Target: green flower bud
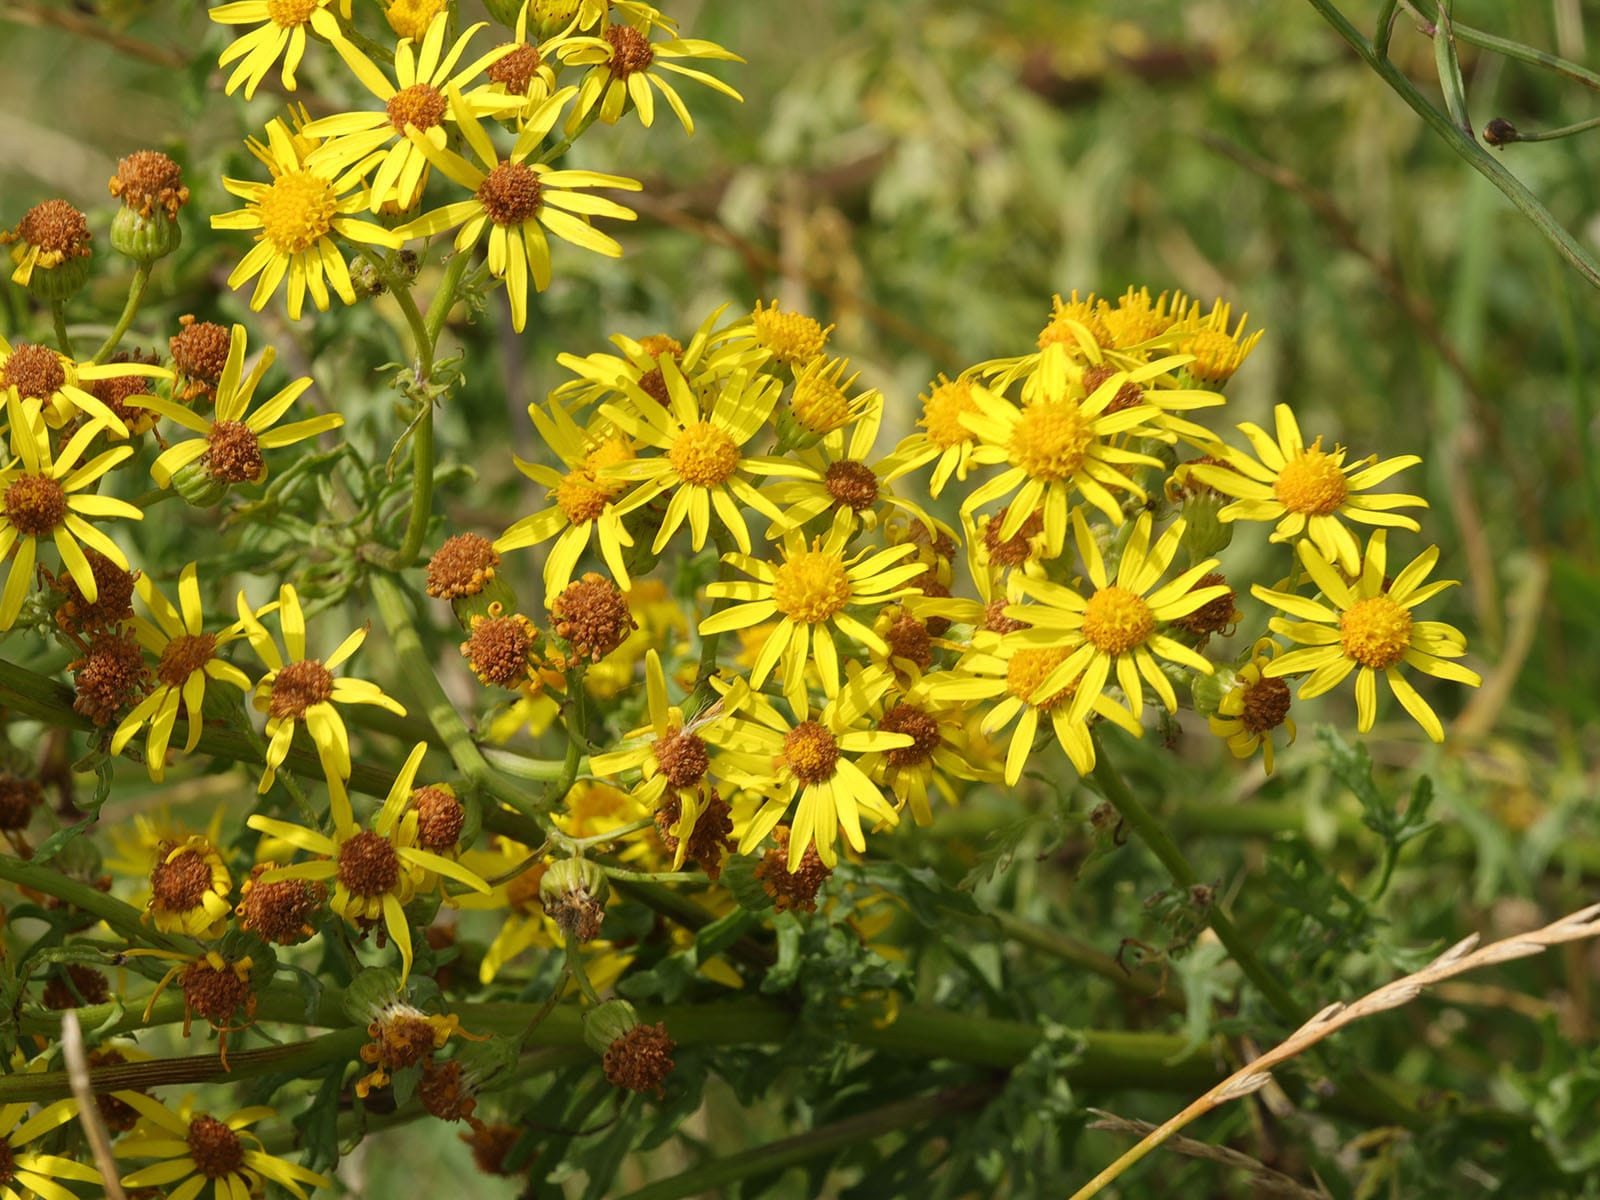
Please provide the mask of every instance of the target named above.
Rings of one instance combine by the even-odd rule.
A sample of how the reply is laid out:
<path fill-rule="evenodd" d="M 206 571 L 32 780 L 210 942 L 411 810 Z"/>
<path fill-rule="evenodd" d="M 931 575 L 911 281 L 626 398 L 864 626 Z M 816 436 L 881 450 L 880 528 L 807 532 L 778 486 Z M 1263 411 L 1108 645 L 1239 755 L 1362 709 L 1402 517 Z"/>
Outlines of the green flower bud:
<path fill-rule="evenodd" d="M 1211 675 L 1196 675 L 1191 684 L 1191 695 L 1197 715 L 1208 718 L 1216 714 L 1222 700 L 1234 687 L 1238 675 L 1233 667 L 1218 664 Z"/>
<path fill-rule="evenodd" d="M 182 466 L 172 477 L 172 486 L 189 505 L 199 508 L 211 508 L 220 501 L 226 490 L 226 486 L 214 478 L 202 460 L 196 460 Z"/>
<path fill-rule="evenodd" d="M 154 209 L 146 216 L 128 207 L 120 207 L 113 219 L 110 238 L 113 249 L 142 266 L 146 266 L 174 252 L 181 243 L 181 225 L 159 208 Z"/>
<path fill-rule="evenodd" d="M 609 894 L 609 883 L 600 868 L 591 861 L 580 858 L 570 858 L 554 863 L 540 881 L 540 898 L 546 912 L 565 934 L 579 943 L 586 943 L 597 937 L 604 917 L 604 904 Z"/>
<path fill-rule="evenodd" d="M 598 1055 L 604 1056 L 614 1043 L 640 1024 L 637 1012 L 628 1001 L 620 999 L 611 999 L 589 1009 L 585 1012 L 583 1022 L 583 1036 L 586 1044 Z"/>
<path fill-rule="evenodd" d="M 778 439 L 774 452 L 781 455 L 792 451 L 809 449 L 820 441 L 824 435 L 806 426 L 796 414 L 792 405 L 784 405 L 777 413 L 775 423 Z"/>
<path fill-rule="evenodd" d="M 369 967 L 358 972 L 344 992 L 343 1009 L 351 1021 L 364 1025 L 370 1022 L 388 1006 L 399 1001 L 404 994 L 400 974 L 389 967 Z"/>
<path fill-rule="evenodd" d="M 1180 511 L 1185 524 L 1180 543 L 1191 564 L 1210 558 L 1230 544 L 1233 534 L 1233 523 L 1220 521 L 1218 513 L 1231 499 L 1205 488 L 1185 498 Z"/>

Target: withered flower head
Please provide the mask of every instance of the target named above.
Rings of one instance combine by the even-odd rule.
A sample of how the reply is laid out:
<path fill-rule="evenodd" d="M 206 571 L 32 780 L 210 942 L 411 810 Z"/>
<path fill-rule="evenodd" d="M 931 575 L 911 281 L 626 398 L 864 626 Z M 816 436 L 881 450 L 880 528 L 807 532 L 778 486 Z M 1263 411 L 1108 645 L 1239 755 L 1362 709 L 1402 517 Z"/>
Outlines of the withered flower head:
<path fill-rule="evenodd" d="M 150 690 L 152 676 L 136 638 L 130 630 L 97 633 L 91 640 L 86 656 L 68 665 L 75 673 L 75 689 L 74 710 L 100 726 L 112 724 L 123 710 L 129 707 Z"/>
<path fill-rule="evenodd" d="M 109 182 L 110 193 L 121 200 L 123 204 L 143 217 L 150 217 L 156 208 L 163 210 L 169 219 L 175 219 L 180 208 L 188 202 L 190 191 L 182 182 L 180 168 L 169 156 L 155 150 L 139 150 L 119 161 L 116 173 Z"/>
<path fill-rule="evenodd" d="M 477 534 L 468 532 L 455 535 L 446 540 L 428 562 L 425 587 L 428 596 L 447 600 L 480 593 L 500 563 L 500 556 L 489 540 Z"/>
<path fill-rule="evenodd" d="M 327 901 L 327 888 L 321 881 L 302 879 L 289 879 L 266 883 L 260 881 L 261 875 L 278 867 L 277 863 L 265 862 L 253 866 L 251 876 L 241 886 L 241 901 L 235 910 L 240 919 L 240 927 L 271 943 L 282 945 L 298 944 L 315 934 L 310 920 Z"/>
<path fill-rule="evenodd" d="M 597 661 L 617 649 L 637 625 L 629 610 L 626 598 L 612 581 L 597 573 L 589 572 L 563 590 L 550 606 L 555 635 L 570 643 L 574 657 Z"/>
<path fill-rule="evenodd" d="M 791 873 L 787 867 L 790 828 L 779 824 L 772 830 L 776 847 L 766 852 L 753 873 L 767 894 L 773 898 L 775 911 L 782 912 L 792 909 L 807 912 L 816 912 L 816 898 L 822 885 L 834 872 L 822 863 L 814 843 L 807 846 L 797 870 Z"/>

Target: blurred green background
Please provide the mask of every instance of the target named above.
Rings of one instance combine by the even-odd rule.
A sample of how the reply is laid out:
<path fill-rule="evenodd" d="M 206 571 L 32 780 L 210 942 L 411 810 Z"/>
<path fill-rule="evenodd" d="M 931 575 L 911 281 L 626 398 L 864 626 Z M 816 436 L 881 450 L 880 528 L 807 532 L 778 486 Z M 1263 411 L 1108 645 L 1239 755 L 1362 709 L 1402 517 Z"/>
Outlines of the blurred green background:
<path fill-rule="evenodd" d="M 1594 752 L 1600 715 L 1600 478 L 1595 415 L 1600 299 L 1493 189 L 1459 160 L 1302 3 L 865 0 L 704 0 L 670 5 L 687 34 L 720 41 L 749 61 L 712 68 L 745 94 L 742 107 L 685 83 L 698 128 L 690 139 L 666 117 L 650 132 L 628 123 L 584 140 L 576 162 L 646 181 L 621 263 L 556 245 L 556 280 L 517 339 L 500 312 L 459 334 L 468 347 L 469 387 L 440 432 L 481 474 L 446 498 L 456 524 L 498 530 L 526 498 L 501 446 L 534 452 L 524 406 L 564 379 L 554 354 L 600 350 L 610 332 L 688 334 L 716 304 L 776 297 L 838 326 L 833 344 L 888 395 L 888 430 L 908 429 L 932 375 L 1030 349 L 1055 291 L 1118 295 L 1128 284 L 1228 300 L 1268 334 L 1230 389 L 1229 421 L 1266 419 L 1274 402 L 1293 404 L 1304 428 L 1368 454 L 1424 456 L 1403 482 L 1430 499 L 1423 537 L 1444 547 L 1439 574 L 1464 581 L 1436 615 L 1467 629 L 1481 692 L 1432 692 L 1454 736 L 1438 751 L 1389 708 L 1369 747 L 1403 792 L 1415 771 L 1433 774 L 1441 829 L 1407 852 L 1358 971 L 1324 978 L 1309 951 L 1295 989 L 1314 999 L 1392 976 L 1403 944 L 1520 929 L 1582 904 L 1600 873 Z M 205 214 L 234 207 L 215 181 L 217 166 L 255 178 L 240 140 L 282 109 L 286 96 L 265 86 L 252 103 L 222 97 L 214 58 L 227 39 L 194 4 L 0 4 L 0 188 L 7 225 L 34 202 L 59 193 L 104 217 L 115 158 L 143 145 L 166 149 L 191 167 L 186 249 L 161 270 L 136 329 L 150 345 L 184 313 L 239 320 L 245 300 L 221 285 L 241 246 L 202 232 Z M 1350 1052 L 1410 1076 L 1534 1111 L 1556 1067 L 1589 1074 L 1561 1085 L 1592 1098 L 1600 1066 L 1560 1048 L 1558 1033 L 1593 1055 L 1596 950 L 1579 946 L 1482 984 L 1521 997 L 1457 990 L 1450 1013 L 1431 1000 L 1395 1016 Z M 1304 736 L 1272 780 L 1224 761 L 1199 723 L 1149 771 L 1199 865 L 1231 881 L 1284 836 L 1332 872 L 1359 879 L 1377 853 L 1309 730 L 1315 716 L 1352 724 L 1349 690 L 1298 712 Z M 1153 872 L 1128 865 L 1070 892 L 1088 835 L 1077 810 L 1022 838 L 1014 869 L 987 891 L 1108 946 L 1138 931 Z M 253 321 L 295 372 L 310 370 L 375 446 L 391 418 L 375 365 L 396 354 L 384 310 L 370 307 L 290 326 L 274 306 Z M 1502 115 L 1526 130 L 1564 125 L 1593 115 L 1597 100 L 1573 82 L 1463 47 L 1474 123 Z M 1589 247 L 1600 230 L 1593 135 L 1506 149 L 1503 159 Z M 370 1141 L 346 1169 L 376 1197 L 436 1191 L 471 1168 L 450 1134 L 433 1129 Z M 1456 19 L 1590 62 L 1600 5 L 1572 0 L 1459 0 Z M 1037 800 L 1002 796 L 949 818 L 924 845 L 903 829 L 896 854 L 948 867 Z M 732 1147 L 782 1136 L 794 1118 L 722 1099 L 694 1119 L 703 1136 Z M 311 52 L 294 99 L 320 115 L 354 99 L 330 54 Z M 1392 55 L 1433 96 L 1431 47 L 1400 18 Z M 1154 1175 L 1179 1195 L 1205 1195 L 1216 1170 L 1167 1160 Z M 1072 1011 L 1042 1014 L 1069 1024 L 1138 1021 L 1093 996 Z M 1260 538 L 1240 537 L 1228 567 L 1255 574 Z M 635 1184 L 682 1158 L 670 1149 L 624 1173 Z M 7 333 L 37 321 L 8 287 Z M 1083 1162 L 1116 1150 L 1106 1135 L 1086 1134 Z M 95 282 L 112 312 L 120 281 L 113 266 Z M 1594 1132 L 1572 1129 L 1572 1154 L 1595 1156 Z M 1352 0 L 1347 13 L 1366 30 L 1378 5 Z M 1119 1108 L 1164 1116 L 1169 1098 Z"/>

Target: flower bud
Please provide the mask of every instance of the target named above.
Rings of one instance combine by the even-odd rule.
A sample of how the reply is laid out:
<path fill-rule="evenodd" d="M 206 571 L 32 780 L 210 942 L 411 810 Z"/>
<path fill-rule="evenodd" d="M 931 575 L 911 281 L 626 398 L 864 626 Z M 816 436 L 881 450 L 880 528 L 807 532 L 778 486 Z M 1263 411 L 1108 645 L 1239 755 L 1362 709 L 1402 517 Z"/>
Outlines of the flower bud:
<path fill-rule="evenodd" d="M 191 506 L 198 508 L 210 508 L 220 502 L 226 490 L 225 485 L 213 477 L 205 464 L 197 459 L 181 467 L 172 475 L 172 485 L 179 495 Z"/>
<path fill-rule="evenodd" d="M 141 266 L 147 266 L 177 250 L 181 242 L 181 227 L 177 221 L 167 216 L 164 210 L 156 209 L 147 215 L 143 215 L 131 208 L 125 206 L 118 209 L 112 221 L 110 240 L 113 249 Z"/>
<path fill-rule="evenodd" d="M 604 917 L 604 904 L 609 894 L 609 885 L 603 872 L 591 861 L 580 858 L 570 858 L 554 863 L 540 881 L 540 898 L 546 913 L 561 929 L 564 934 L 580 943 L 592 941 L 597 936 Z"/>
<path fill-rule="evenodd" d="M 640 1023 L 635 1009 L 628 1001 L 614 998 L 588 1009 L 583 1016 L 583 1036 L 587 1045 L 598 1055 L 604 1055 L 617 1040 L 625 1036 Z"/>
<path fill-rule="evenodd" d="M 1185 523 L 1180 543 L 1191 565 L 1210 558 L 1230 544 L 1233 533 L 1232 523 L 1220 521 L 1218 513 L 1231 500 L 1207 488 L 1192 493 L 1184 499 L 1180 512 Z"/>
<path fill-rule="evenodd" d="M 1234 687 L 1237 677 L 1235 669 L 1229 666 L 1218 664 L 1211 675 L 1199 675 L 1192 681 L 1191 692 L 1196 714 L 1205 718 L 1215 715 L 1222 700 Z"/>

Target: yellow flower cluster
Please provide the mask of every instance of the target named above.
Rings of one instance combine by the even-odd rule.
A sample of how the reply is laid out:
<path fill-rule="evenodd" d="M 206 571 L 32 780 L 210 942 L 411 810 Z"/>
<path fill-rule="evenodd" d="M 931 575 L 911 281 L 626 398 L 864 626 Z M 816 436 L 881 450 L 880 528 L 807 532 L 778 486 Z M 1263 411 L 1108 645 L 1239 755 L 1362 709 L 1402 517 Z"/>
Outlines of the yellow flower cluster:
<path fill-rule="evenodd" d="M 714 798 L 728 796 L 741 852 L 778 836 L 791 874 L 814 852 L 823 870 L 837 864 L 839 839 L 862 851 L 867 827 L 895 825 L 905 807 L 925 822 L 932 791 L 954 797 L 963 780 L 1019 780 L 1047 729 L 1081 775 L 1096 768 L 1095 724 L 1107 719 L 1137 737 L 1148 701 L 1175 713 L 1185 688 L 1235 754 L 1272 753 L 1274 730 L 1294 735 L 1284 678 L 1306 674 L 1301 697 L 1319 695 L 1356 669 L 1361 729 L 1372 726 L 1377 670 L 1431 738 L 1443 736 L 1440 721 L 1398 669 L 1403 665 L 1470 685 L 1461 633 L 1439 622 L 1411 622 L 1410 611 L 1445 585 L 1424 583 L 1435 549 L 1388 581 L 1383 530 L 1362 553 L 1346 523 L 1416 526 L 1391 510 L 1420 500 L 1368 491 L 1415 458 L 1349 460 L 1345 449 L 1304 442 L 1288 408 L 1278 407 L 1276 441 L 1248 422 L 1240 427 L 1255 455 L 1232 448 L 1194 417 L 1225 402 L 1222 389 L 1261 338 L 1227 309 L 1132 288 L 1117 300 L 1058 298 L 1033 353 L 979 364 L 929 387 L 917 427 L 884 457 L 873 457 L 885 405 L 829 353 L 830 327 L 772 303 L 730 321 L 718 309 L 687 339 L 614 337 L 617 353 L 561 358 L 577 377 L 529 412 L 560 465 L 518 464 L 547 494 L 550 505 L 512 524 L 494 547 L 507 552 L 556 540 L 543 568 L 548 593 L 562 590 L 590 551 L 623 583 L 681 539 L 692 553 L 714 542 L 722 567 L 696 629 L 707 662 L 735 664 L 682 682 L 690 701 L 678 701 L 653 649 L 647 657 L 648 722 L 593 767 L 631 785 L 641 804 L 672 805 L 672 833 L 685 844 Z M 1284 613 L 1269 628 L 1302 650 L 1260 638 L 1237 667 L 1206 653 L 1243 621 L 1217 557 L 1238 521 L 1274 522 L 1273 540 L 1295 544 L 1291 579 L 1254 593 Z M 929 514 L 953 479 L 964 486 L 958 531 Z M 963 558 L 976 599 L 954 596 L 956 560 Z M 894 495 L 894 484 L 927 477 L 926 491 Z M 725 634 L 741 639 L 738 655 L 715 649 Z"/>

